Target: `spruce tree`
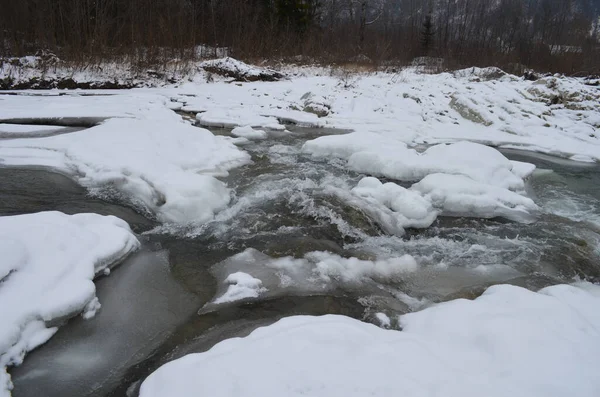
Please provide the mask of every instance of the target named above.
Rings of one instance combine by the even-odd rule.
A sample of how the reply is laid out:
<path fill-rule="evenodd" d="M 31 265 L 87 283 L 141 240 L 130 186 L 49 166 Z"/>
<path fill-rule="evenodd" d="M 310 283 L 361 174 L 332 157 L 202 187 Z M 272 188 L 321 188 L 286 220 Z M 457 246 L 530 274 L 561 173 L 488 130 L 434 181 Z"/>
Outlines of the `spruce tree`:
<path fill-rule="evenodd" d="M 428 14 L 425 18 L 421 32 L 421 36 L 422 54 L 424 56 L 430 56 L 433 48 L 434 32 L 432 18 L 431 14 Z"/>

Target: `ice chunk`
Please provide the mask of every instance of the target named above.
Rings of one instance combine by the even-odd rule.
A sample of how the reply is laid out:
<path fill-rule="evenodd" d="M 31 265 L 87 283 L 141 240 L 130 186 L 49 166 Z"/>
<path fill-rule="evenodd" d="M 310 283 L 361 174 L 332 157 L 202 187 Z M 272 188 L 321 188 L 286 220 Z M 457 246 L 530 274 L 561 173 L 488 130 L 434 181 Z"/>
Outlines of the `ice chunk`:
<path fill-rule="evenodd" d="M 538 293 L 507 285 L 491 287 L 480 297 L 473 301 L 459 299 L 399 317 L 404 331 L 390 331 L 346 317 L 329 315 L 320 317 L 298 316 L 285 318 L 270 326 L 257 329 L 247 337 L 231 339 L 221 342 L 205 353 L 191 354 L 162 366 L 142 383 L 140 397 L 185 396 L 209 395 L 214 397 L 273 396 L 299 396 L 348 397 L 404 395 L 427 396 L 443 390 L 443 395 L 454 397 L 504 397 L 518 390 L 521 395 L 532 397 L 561 397 L 568 395 L 595 397 L 600 389 L 597 359 L 600 354 L 600 315 L 597 308 L 600 303 L 600 288 L 587 283 L 585 287 L 563 285 L 546 288 Z"/>
<path fill-rule="evenodd" d="M 46 341 L 56 332 L 56 328 L 47 324 L 56 324 L 84 311 L 89 317 L 99 306 L 95 294 L 94 277 L 105 269 L 119 262 L 139 247 L 139 242 L 126 223 L 119 218 L 94 214 L 65 215 L 59 212 L 43 212 L 35 214 L 0 217 L 0 250 L 4 258 L 0 262 L 0 347 L 0 395 L 3 389 L 4 366 L 21 364 L 25 354 Z"/>
<path fill-rule="evenodd" d="M 432 174 L 412 186 L 411 190 L 418 192 L 431 201 L 434 207 L 443 210 L 444 214 L 454 216 L 468 216 L 485 218 L 502 217 L 515 221 L 524 222 L 533 220 L 539 208 L 531 199 L 503 188 L 479 182 L 462 175 Z"/>
<path fill-rule="evenodd" d="M 0 146 L 0 163 L 7 165 L 36 165 L 50 167 L 72 175 L 83 185 L 92 188 L 110 186 L 142 203 L 145 207 L 156 214 L 159 220 L 167 222 L 204 222 L 212 219 L 215 213 L 226 207 L 230 199 L 229 191 L 224 183 L 213 177 L 226 175 L 228 170 L 249 161 L 249 155 L 225 140 L 205 130 L 180 122 L 170 122 L 130 119 L 110 119 L 99 126 L 73 133 L 44 138 L 17 139 L 3 142 Z"/>

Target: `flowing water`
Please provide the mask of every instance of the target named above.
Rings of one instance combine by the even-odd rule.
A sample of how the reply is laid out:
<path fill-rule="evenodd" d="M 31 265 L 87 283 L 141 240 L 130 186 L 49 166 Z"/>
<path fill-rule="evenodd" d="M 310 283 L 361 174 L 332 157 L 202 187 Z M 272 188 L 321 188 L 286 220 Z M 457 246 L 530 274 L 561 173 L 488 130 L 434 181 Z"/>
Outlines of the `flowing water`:
<path fill-rule="evenodd" d="M 505 221 L 440 217 L 430 228 L 393 235 L 362 211 L 347 204 L 347 192 L 364 176 L 347 170 L 343 161 L 332 159 L 315 160 L 300 151 L 304 141 L 334 131 L 293 129 L 292 133 L 274 133 L 266 140 L 249 142 L 242 147 L 252 155 L 253 164 L 232 171 L 224 180 L 232 189 L 232 204 L 209 224 L 184 226 L 160 225 L 140 210 L 111 195 L 92 196 L 68 178 L 45 170 L 0 168 L 0 215 L 6 215 L 56 209 L 67 213 L 90 212 L 115 215 L 127 220 L 143 242 L 143 248 L 110 274 L 96 281 L 102 309 L 93 320 L 71 319 L 49 342 L 29 354 L 22 366 L 10 369 L 15 385 L 14 396 L 112 396 L 135 395 L 140 381 L 161 364 L 190 352 L 203 351 L 225 338 L 245 335 L 255 328 L 289 315 L 338 313 L 372 322 L 377 311 L 394 316 L 455 297 L 476 297 L 489 285 L 506 282 L 534 289 L 576 279 L 600 280 L 600 166 L 583 165 L 519 151 L 504 151 L 509 158 L 535 163 L 539 168 L 527 183 L 528 194 L 543 208 L 538 220 L 528 225 Z M 302 258 L 312 251 L 329 251 L 341 257 L 355 257 L 367 260 L 390 258 L 410 254 L 418 261 L 418 269 L 403 276 L 348 278 L 341 274 L 315 278 L 315 263 Z M 267 291 L 257 299 L 222 305 L 209 304 L 215 295 L 222 294 L 224 277 L 241 270 L 261 279 Z M 264 265 L 287 255 L 295 269 L 277 269 Z M 216 134 L 230 135 L 225 129 Z"/>

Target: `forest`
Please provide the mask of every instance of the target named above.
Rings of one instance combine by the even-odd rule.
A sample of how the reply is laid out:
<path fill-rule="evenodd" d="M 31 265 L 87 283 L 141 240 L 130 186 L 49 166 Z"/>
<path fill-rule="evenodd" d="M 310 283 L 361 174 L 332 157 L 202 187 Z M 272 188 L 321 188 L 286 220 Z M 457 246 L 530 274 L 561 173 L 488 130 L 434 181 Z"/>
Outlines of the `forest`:
<path fill-rule="evenodd" d="M 165 58 L 189 59 L 197 55 L 196 46 L 226 47 L 231 55 L 241 59 L 306 62 L 329 64 L 366 62 L 378 65 L 409 64 L 414 58 L 424 56 L 444 59 L 445 68 L 495 65 L 516 73 L 527 68 L 572 75 L 600 73 L 600 0 L 273 0 L 0 0 L 0 56 L 24 56 L 47 50 L 63 59 L 82 62 L 96 62 L 126 55 L 133 60 L 150 64 L 163 62 Z"/>

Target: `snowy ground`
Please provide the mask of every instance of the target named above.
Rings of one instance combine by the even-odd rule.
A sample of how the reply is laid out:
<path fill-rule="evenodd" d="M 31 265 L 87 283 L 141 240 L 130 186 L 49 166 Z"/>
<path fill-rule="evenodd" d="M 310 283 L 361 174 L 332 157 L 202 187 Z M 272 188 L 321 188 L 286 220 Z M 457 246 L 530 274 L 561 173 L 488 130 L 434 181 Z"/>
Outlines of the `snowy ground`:
<path fill-rule="evenodd" d="M 82 311 L 84 318 L 91 318 L 100 307 L 95 291 L 93 280 L 97 274 L 108 274 L 112 267 L 138 248 L 139 242 L 126 223 L 118 218 L 93 214 L 66 215 L 59 212 L 41 212 L 36 214 L 0 217 L 0 251 L 3 257 L 0 267 L 0 362 L 0 396 L 9 395 L 10 380 L 6 372 L 6 366 L 19 365 L 27 352 L 46 342 L 57 330 L 58 325 Z"/>
<path fill-rule="evenodd" d="M 386 330 L 341 316 L 307 317 L 290 317 L 268 327 L 258 329 L 246 338 L 231 339 L 220 343 L 206 353 L 192 354 L 166 364 L 146 379 L 141 388 L 140 397 L 211 395 L 216 396 L 388 396 L 392 395 L 431 396 L 496 396 L 561 397 L 565 396 L 594 397 L 600 393 L 599 364 L 597 358 L 600 353 L 600 317 L 597 307 L 600 302 L 600 287 L 589 284 L 563 285 L 546 288 L 536 293 L 521 288 L 503 285 L 489 288 L 485 294 L 474 301 L 456 300 L 397 318 L 403 331 Z M 381 315 L 382 322 L 387 325 L 388 319 Z"/>

